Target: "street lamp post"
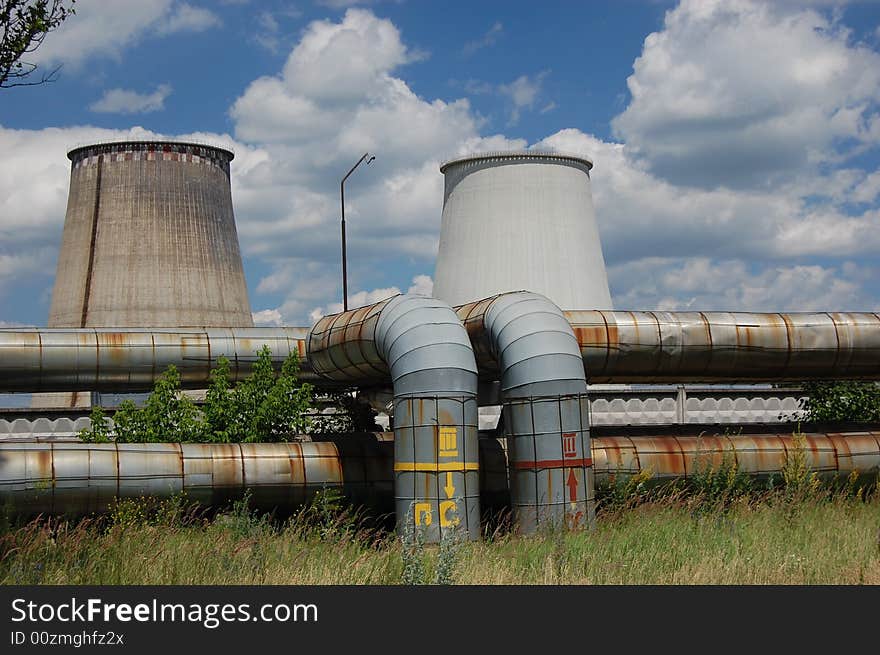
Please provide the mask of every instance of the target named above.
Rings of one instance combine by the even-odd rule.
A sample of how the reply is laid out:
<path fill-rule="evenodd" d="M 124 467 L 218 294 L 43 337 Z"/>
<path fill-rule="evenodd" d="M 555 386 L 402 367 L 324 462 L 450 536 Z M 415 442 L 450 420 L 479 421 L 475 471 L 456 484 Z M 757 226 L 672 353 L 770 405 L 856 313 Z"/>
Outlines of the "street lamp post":
<path fill-rule="evenodd" d="M 358 161 L 348 172 L 342 179 L 340 185 L 341 209 L 341 227 L 342 249 L 342 265 L 343 287 L 343 307 L 344 311 L 348 311 L 347 276 L 346 234 L 345 221 L 344 183 L 359 165 L 366 159 L 368 164 L 372 162 L 376 157 L 367 152 Z"/>

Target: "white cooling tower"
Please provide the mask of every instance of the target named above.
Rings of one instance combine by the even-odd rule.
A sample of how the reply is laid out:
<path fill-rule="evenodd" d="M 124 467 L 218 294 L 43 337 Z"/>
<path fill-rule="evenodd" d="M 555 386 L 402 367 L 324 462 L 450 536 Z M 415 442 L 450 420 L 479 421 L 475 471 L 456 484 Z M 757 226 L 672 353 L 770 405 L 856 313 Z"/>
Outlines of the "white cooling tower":
<path fill-rule="evenodd" d="M 435 272 L 434 295 L 454 306 L 503 292 L 525 290 L 541 293 L 564 309 L 611 309 L 612 305 L 592 200 L 590 184 L 591 161 L 581 156 L 532 151 L 516 151 L 473 155 L 447 162 L 439 169 L 446 177 L 439 250 Z"/>

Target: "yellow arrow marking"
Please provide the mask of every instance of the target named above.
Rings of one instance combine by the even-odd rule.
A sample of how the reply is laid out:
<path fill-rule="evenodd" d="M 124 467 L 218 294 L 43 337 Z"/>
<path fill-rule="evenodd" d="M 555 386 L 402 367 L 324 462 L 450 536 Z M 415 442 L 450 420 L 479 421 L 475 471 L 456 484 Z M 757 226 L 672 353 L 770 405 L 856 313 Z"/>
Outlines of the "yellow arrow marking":
<path fill-rule="evenodd" d="M 455 491 L 453 480 L 453 472 L 446 472 L 446 484 L 444 488 L 447 498 L 452 498 Z"/>

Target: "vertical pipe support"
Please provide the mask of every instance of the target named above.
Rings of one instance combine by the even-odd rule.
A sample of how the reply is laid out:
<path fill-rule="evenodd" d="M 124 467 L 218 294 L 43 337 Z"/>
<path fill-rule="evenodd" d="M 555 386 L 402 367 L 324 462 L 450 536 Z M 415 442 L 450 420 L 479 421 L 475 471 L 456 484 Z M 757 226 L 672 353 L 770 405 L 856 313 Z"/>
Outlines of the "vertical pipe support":
<path fill-rule="evenodd" d="M 578 343 L 571 326 L 560 309 L 543 295 L 529 292 L 515 292 L 498 296 L 487 305 L 482 316 L 482 332 L 492 355 L 500 365 L 504 429 L 509 455 L 511 498 L 517 529 L 523 533 L 531 533 L 546 527 L 565 527 L 579 529 L 592 526 L 595 520 L 595 495 L 589 431 L 589 408 L 585 373 Z"/>
<path fill-rule="evenodd" d="M 390 377 L 393 385 L 395 506 L 399 532 L 407 539 L 417 537 L 427 542 L 439 542 L 446 534 L 462 534 L 473 541 L 480 537 L 477 384 L 477 368 L 470 341 L 455 312 L 443 301 L 415 296 L 400 295 L 374 305 L 322 318 L 312 329 L 308 343 L 309 359 L 317 373 L 334 380 L 382 384 Z"/>

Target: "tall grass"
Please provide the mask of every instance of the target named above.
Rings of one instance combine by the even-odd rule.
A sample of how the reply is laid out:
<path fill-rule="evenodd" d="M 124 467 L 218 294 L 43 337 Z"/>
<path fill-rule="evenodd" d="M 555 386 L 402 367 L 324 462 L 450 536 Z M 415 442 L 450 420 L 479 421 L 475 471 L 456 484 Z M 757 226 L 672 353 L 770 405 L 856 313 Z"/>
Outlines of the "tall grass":
<path fill-rule="evenodd" d="M 283 523 L 252 511 L 245 500 L 215 516 L 207 516 L 181 499 L 159 503 L 147 500 L 121 501 L 108 516 L 74 522 L 47 518 L 9 529 L 0 537 L 0 581 L 4 584 L 397 584 L 402 583 L 535 584 L 880 584 L 880 497 L 858 490 L 807 489 L 796 496 L 779 491 L 711 496 L 674 485 L 638 496 L 637 501 L 602 503 L 596 528 L 588 532 L 548 532 L 524 538 L 500 528 L 477 543 L 448 542 L 439 546 L 408 545 L 359 514 L 345 509 L 330 493 Z"/>

